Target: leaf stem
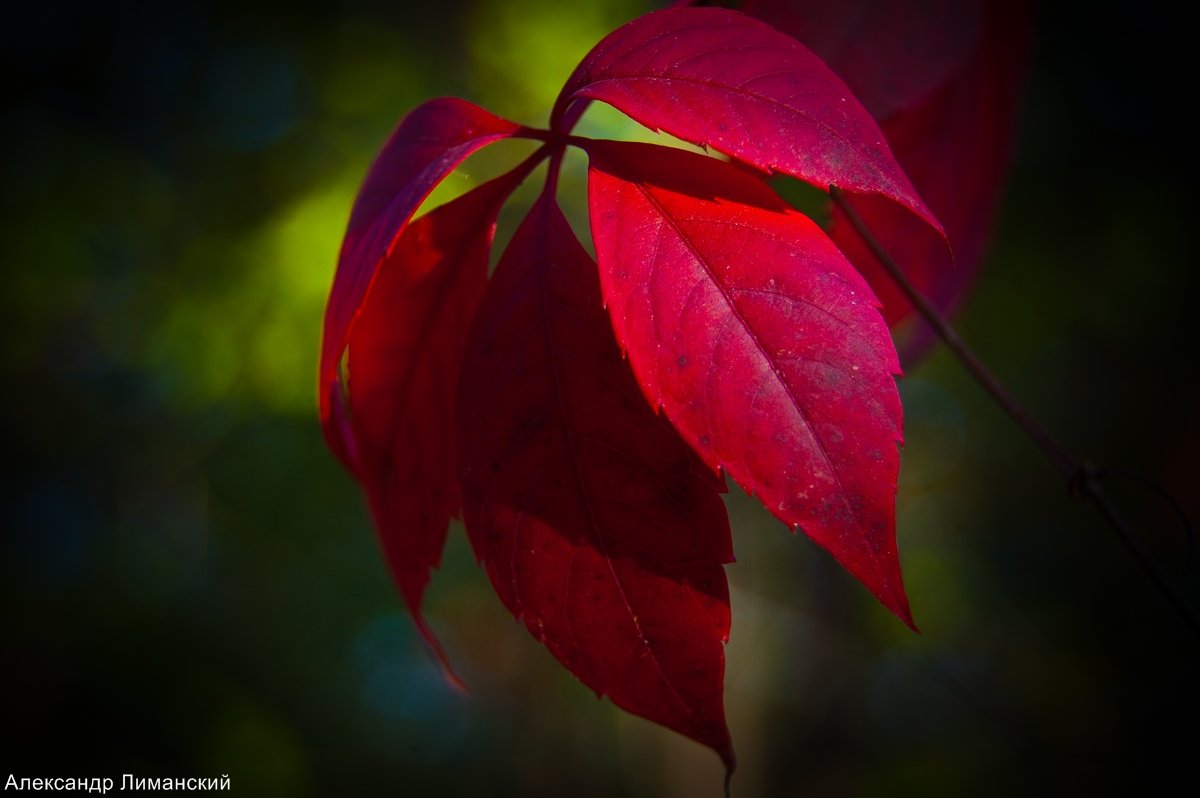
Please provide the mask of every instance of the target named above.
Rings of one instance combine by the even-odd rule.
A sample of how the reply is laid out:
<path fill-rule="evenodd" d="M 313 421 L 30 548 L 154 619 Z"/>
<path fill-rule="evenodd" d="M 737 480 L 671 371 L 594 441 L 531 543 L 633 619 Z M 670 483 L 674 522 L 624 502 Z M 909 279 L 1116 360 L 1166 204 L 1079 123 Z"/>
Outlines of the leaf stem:
<path fill-rule="evenodd" d="M 558 129 L 565 135 L 569 135 L 592 102 L 589 98 L 576 99 L 577 100 L 570 105 L 560 119 L 558 119 Z"/>
<path fill-rule="evenodd" d="M 1088 499 L 1095 505 L 1122 543 L 1196 635 L 1200 638 L 1200 616 L 1183 598 L 1173 581 L 1108 499 L 1099 482 L 1100 471 L 1094 464 L 1071 453 L 1025 409 L 984 365 L 930 300 L 918 291 L 847 200 L 843 191 L 835 186 L 829 186 L 829 193 L 855 230 L 899 288 L 969 373 L 1035 444 L 1066 479 L 1073 495 Z"/>
<path fill-rule="evenodd" d="M 550 158 L 545 187 L 545 190 L 552 195 L 556 193 L 558 180 L 565 151 L 565 146 L 561 144 L 557 145 L 551 145 Z"/>

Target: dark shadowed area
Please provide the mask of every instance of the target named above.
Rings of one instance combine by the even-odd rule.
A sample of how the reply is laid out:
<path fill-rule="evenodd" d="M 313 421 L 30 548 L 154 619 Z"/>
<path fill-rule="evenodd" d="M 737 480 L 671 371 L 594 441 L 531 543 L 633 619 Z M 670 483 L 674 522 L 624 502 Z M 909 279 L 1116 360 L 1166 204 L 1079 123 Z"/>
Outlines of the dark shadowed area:
<path fill-rule="evenodd" d="M 582 55 L 610 29 L 650 7 L 635 0 L 570 4 L 541 0 L 454 0 L 418 5 L 357 0 L 317 10 L 289 3 L 218 1 L 134 4 L 27 3 L 9 10 L 0 31 L 1 115 L 0 252 L 5 363 L 0 581 L 5 727 L 0 777 L 222 777 L 243 795 L 721 796 L 722 764 L 711 751 L 596 700 L 506 613 L 456 525 L 428 598 L 429 616 L 472 694 L 448 688 L 415 632 L 386 571 L 359 489 L 324 446 L 314 408 L 321 315 L 357 183 L 394 124 L 424 98 L 457 94 L 518 122 L 543 125 L 559 86 Z M 735 490 L 728 498 L 738 563 L 729 567 L 733 618 L 725 689 L 738 763 L 735 796 L 1143 794 L 1173 776 L 1193 781 L 1200 644 L 1089 504 L 1073 501 L 1064 481 L 941 348 L 902 381 L 906 436 L 898 502 L 899 549 L 919 636 L 910 632 L 822 552 Z M 1194 98 L 1191 30 L 1160 3 L 1053 3 L 1040 10 L 1014 172 L 986 268 L 960 318 L 962 333 L 994 371 L 1068 447 L 1111 469 L 1104 486 L 1193 606 L 1200 604 L 1200 565 L 1172 508 L 1141 480 L 1163 488 L 1200 521 L 1200 366 L 1195 299 L 1197 193 L 1193 130 L 1182 122 Z M 430 202 L 445 201 L 513 164 L 530 148 L 508 142 L 464 163 Z M 559 198 L 576 228 L 585 227 L 583 158 L 566 161 Z M 582 122 L 584 134 L 648 140 L 629 119 L 597 107 Z M 506 241 L 539 184 L 540 171 L 502 215 L 499 240 Z"/>

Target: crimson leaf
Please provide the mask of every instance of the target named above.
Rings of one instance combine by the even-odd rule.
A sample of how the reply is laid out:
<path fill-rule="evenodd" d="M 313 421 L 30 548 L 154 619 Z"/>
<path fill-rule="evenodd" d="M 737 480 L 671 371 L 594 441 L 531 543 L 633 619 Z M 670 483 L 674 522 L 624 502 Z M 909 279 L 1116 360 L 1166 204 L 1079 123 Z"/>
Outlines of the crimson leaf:
<path fill-rule="evenodd" d="M 954 252 L 954 264 L 939 237 L 891 203 L 860 195 L 849 200 L 917 288 L 945 312 L 959 304 L 981 266 L 1013 144 L 1016 110 L 1026 51 L 1027 3 L 992 0 L 925 0 L 918 4 L 900 0 L 847 0 L 834 4 L 812 0 L 746 0 L 746 11 L 804 42 L 831 67 L 874 115 L 900 165 L 943 225 Z M 840 212 L 835 212 L 831 236 L 865 276 L 882 301 L 888 322 L 896 327 L 913 316 L 913 308 Z M 915 358 L 934 340 L 931 330 L 922 323 L 918 329 L 899 330 L 907 359 Z"/>
<path fill-rule="evenodd" d="M 869 113 L 809 49 L 759 21 L 719 9 L 678 9 L 645 16 L 612 34 L 586 57 L 559 96 L 549 130 L 524 129 L 460 100 L 433 100 L 406 117 L 373 166 L 354 209 L 327 310 L 320 376 L 321 413 L 327 439 L 366 490 L 392 568 L 417 625 L 442 656 L 420 615 L 421 598 L 460 500 L 470 541 L 503 602 L 556 657 L 600 696 L 714 748 L 731 771 L 735 762 L 721 698 L 730 603 L 722 565 L 732 560 L 722 468 L 792 528 L 802 528 L 911 626 L 895 545 L 894 511 L 901 415 L 895 380 L 899 365 L 875 296 L 823 230 L 787 206 L 760 180 L 762 171 L 780 170 L 817 184 L 839 186 L 900 216 L 940 246 L 943 232 L 894 161 Z M 409 224 L 421 200 L 458 162 L 483 145 L 511 135 L 541 140 L 544 148 L 511 173 Z M 567 134 L 584 103 L 607 100 L 643 123 L 727 152 L 733 163 L 654 146 L 588 141 Z M 591 220 L 599 267 L 580 246 L 553 197 L 567 145 L 588 151 Z M 498 209 L 517 182 L 545 157 L 552 159 L 545 190 L 517 231 L 489 284 L 484 275 Z M 338 371 L 348 346 L 348 379 Z"/>
<path fill-rule="evenodd" d="M 341 400 L 338 370 L 352 324 L 380 264 L 424 198 L 455 166 L 480 147 L 518 132 L 518 126 L 456 97 L 429 100 L 409 113 L 386 142 L 369 171 L 358 193 L 343 243 L 325 315 L 320 368 L 319 408 L 328 443 L 351 472 L 359 469 L 356 447 Z"/>
<path fill-rule="evenodd" d="M 828 551 L 906 623 L 912 624 L 895 546 L 894 505 L 899 465 L 901 410 L 894 377 L 900 370 L 888 332 L 870 288 L 813 221 L 791 210 L 759 181 L 734 167 L 700 155 L 651 145 L 594 142 L 588 147 L 591 220 L 604 293 L 617 335 L 645 391 L 709 465 L 722 467 L 790 527 L 798 526 Z"/>
<path fill-rule="evenodd" d="M 944 311 L 953 310 L 962 300 L 982 265 L 1013 148 L 1017 107 L 1025 53 L 1025 9 L 1022 3 L 985 3 L 985 23 L 969 54 L 941 87 L 922 102 L 882 119 L 882 127 L 900 163 L 943 222 L 955 254 L 953 266 L 941 242 L 906 215 L 870 197 L 851 197 L 850 202 L 918 289 Z M 883 301 L 888 320 L 895 325 L 913 317 L 913 308 L 863 244 L 860 236 L 838 212 L 830 235 L 867 277 Z M 915 357 L 936 338 L 929 326 L 922 323 L 904 336 L 906 357 Z"/>
<path fill-rule="evenodd" d="M 940 232 L 940 226 L 893 159 L 878 125 L 834 73 L 798 41 L 751 17 L 721 8 L 675 8 L 644 15 L 611 33 L 587 55 L 568 80 L 556 104 L 551 125 L 561 125 L 571 104 L 583 98 L 605 101 L 651 129 L 662 130 L 693 143 L 707 145 L 764 170 L 783 172 L 824 188 L 834 184 L 849 191 L 881 195 L 905 207 Z"/>
<path fill-rule="evenodd" d="M 361 479 L 370 504 L 385 555 L 416 624 L 448 674 L 454 678 L 446 656 L 419 611 L 431 569 L 439 564 L 450 519 L 460 511 L 452 411 L 467 331 L 484 292 L 492 236 L 499 207 L 528 170 L 519 168 L 425 215 L 407 227 L 381 266 L 351 333 L 349 343 L 350 409 Z"/>
<path fill-rule="evenodd" d="M 728 593 L 722 563 L 733 561 L 728 522 L 719 494 L 724 483 L 698 460 L 668 423 L 649 408 L 617 347 L 601 301 L 595 267 L 547 191 L 531 210 L 501 259 L 471 333 L 459 392 L 461 465 L 465 521 L 473 546 L 504 604 L 577 678 L 624 709 L 676 730 L 715 749 L 732 771 L 733 755 L 723 707 L 724 645 L 729 627 Z"/>
<path fill-rule="evenodd" d="M 475 149 L 516 132 L 518 127 L 464 101 L 449 98 L 429 101 L 411 112 L 398 126 L 368 172 L 353 208 L 326 312 L 320 375 L 320 412 L 327 442 L 363 485 L 389 565 L 416 625 L 453 683 L 460 684 L 435 637 L 419 612 L 430 569 L 439 563 L 448 524 L 459 505 L 455 468 L 451 461 L 453 426 L 450 414 L 465 333 L 483 290 L 492 232 L 500 205 L 528 170 L 528 164 L 409 224 L 409 219 L 434 186 Z M 338 362 L 349 345 L 350 385 L 344 385 Z"/>
<path fill-rule="evenodd" d="M 896 112 L 917 106 L 945 84 L 971 55 L 983 27 L 983 0 L 844 0 L 834 3 L 823 0 L 744 0 L 743 11 L 795 37 L 821 58 L 847 85 L 876 120 L 884 120 Z"/>

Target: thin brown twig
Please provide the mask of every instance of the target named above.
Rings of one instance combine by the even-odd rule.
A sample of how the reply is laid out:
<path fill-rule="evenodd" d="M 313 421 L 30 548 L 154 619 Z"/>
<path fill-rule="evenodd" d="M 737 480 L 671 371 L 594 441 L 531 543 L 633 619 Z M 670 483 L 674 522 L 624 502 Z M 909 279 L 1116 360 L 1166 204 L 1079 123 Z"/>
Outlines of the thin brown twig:
<path fill-rule="evenodd" d="M 1072 493 L 1089 500 L 1095 505 L 1126 548 L 1196 635 L 1200 638 L 1200 619 L 1195 610 L 1182 596 L 1172 580 L 1107 498 L 1099 483 L 1100 471 L 1094 465 L 1070 452 L 1037 421 L 1023 407 L 983 364 L 934 305 L 911 282 L 836 186 L 830 186 L 829 194 L 878 261 L 916 309 L 970 374 L 1047 457 L 1067 481 Z"/>

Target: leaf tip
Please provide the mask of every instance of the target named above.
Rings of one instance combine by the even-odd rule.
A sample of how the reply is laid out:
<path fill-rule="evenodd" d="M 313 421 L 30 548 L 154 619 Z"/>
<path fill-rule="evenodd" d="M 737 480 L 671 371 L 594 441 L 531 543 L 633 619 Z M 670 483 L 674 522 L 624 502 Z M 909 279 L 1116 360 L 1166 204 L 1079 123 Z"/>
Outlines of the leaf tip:
<path fill-rule="evenodd" d="M 852 563 L 840 560 L 845 568 L 861 582 L 882 605 L 914 632 L 921 633 L 915 623 L 903 581 L 898 557 L 893 546 L 890 551 L 874 558 L 872 562 L 864 562 Z"/>
<path fill-rule="evenodd" d="M 411 617 L 424 643 L 440 669 L 446 682 L 453 690 L 461 695 L 466 695 L 470 693 L 469 687 L 466 683 L 455 671 L 446 652 L 432 629 L 418 611 L 412 611 Z"/>
<path fill-rule="evenodd" d="M 889 595 L 876 594 L 882 604 L 897 617 L 910 629 L 920 635 L 921 631 L 915 623 L 908 599 L 902 586 L 901 586 Z"/>

